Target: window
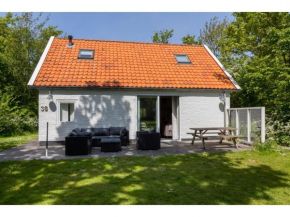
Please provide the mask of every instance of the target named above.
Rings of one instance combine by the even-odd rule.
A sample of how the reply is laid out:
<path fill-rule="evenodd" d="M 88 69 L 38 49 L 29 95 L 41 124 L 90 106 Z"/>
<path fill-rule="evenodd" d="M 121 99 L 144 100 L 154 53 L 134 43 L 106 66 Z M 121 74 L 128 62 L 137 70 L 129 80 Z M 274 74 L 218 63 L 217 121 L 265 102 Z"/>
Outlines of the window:
<path fill-rule="evenodd" d="M 82 49 L 79 51 L 79 55 L 78 58 L 81 59 L 93 59 L 94 57 L 94 50 L 88 50 Z"/>
<path fill-rule="evenodd" d="M 175 57 L 178 63 L 183 64 L 191 64 L 191 63 L 188 57 L 186 56 L 188 55 L 182 54 L 175 54 Z"/>
<path fill-rule="evenodd" d="M 63 122 L 67 122 L 74 121 L 74 103 L 60 103 L 60 121 Z"/>

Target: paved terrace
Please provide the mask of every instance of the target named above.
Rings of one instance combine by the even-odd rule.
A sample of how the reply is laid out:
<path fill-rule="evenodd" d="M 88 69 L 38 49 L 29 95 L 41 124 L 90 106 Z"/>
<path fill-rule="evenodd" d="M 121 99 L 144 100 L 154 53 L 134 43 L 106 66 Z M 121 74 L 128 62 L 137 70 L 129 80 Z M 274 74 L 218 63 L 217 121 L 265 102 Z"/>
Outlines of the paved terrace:
<path fill-rule="evenodd" d="M 45 157 L 45 147 L 41 146 L 38 146 L 38 141 L 37 140 L 0 152 L 0 161 L 13 160 L 27 160 L 40 159 L 44 160 L 49 159 L 62 159 L 85 158 L 115 157 L 128 156 L 133 156 L 168 155 L 188 154 L 192 153 L 213 152 L 227 151 L 225 152 L 233 152 L 247 150 L 251 149 L 251 147 L 247 145 L 239 144 L 239 149 L 236 149 L 232 143 L 223 142 L 223 144 L 219 144 L 218 141 L 207 141 L 206 144 L 207 150 L 203 150 L 201 142 L 197 141 L 192 146 L 190 141 L 162 141 L 160 150 L 151 150 L 147 151 L 137 150 L 135 144 L 131 144 L 128 146 L 122 148 L 122 152 L 116 152 L 118 153 L 111 152 L 107 153 L 101 152 L 99 147 L 92 147 L 92 155 L 78 156 L 65 156 L 65 150 L 64 146 L 50 146 L 48 153 L 49 157 Z"/>

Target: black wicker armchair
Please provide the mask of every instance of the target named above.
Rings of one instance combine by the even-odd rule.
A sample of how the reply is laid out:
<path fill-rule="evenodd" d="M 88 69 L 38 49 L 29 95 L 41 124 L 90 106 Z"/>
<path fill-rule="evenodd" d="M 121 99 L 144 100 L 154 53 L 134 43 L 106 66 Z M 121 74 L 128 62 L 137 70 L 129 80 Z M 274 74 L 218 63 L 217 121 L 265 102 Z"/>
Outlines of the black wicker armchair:
<path fill-rule="evenodd" d="M 71 136 L 73 137 L 67 136 L 69 137 L 65 137 L 65 155 L 71 156 L 82 155 L 86 155 L 91 154 L 91 137 L 89 136 Z"/>
<path fill-rule="evenodd" d="M 147 132 L 137 131 L 137 149 L 140 150 L 156 150 L 160 149 L 160 143 L 161 137 L 160 133 L 156 132 Z"/>

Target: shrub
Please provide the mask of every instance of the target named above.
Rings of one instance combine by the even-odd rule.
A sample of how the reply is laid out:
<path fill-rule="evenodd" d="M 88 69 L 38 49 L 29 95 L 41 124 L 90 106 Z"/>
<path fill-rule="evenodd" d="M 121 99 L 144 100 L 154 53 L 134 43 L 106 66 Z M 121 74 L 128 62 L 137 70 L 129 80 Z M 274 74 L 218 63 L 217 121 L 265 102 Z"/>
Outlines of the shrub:
<path fill-rule="evenodd" d="M 278 112 L 273 113 L 275 114 L 271 114 L 269 118 L 267 118 L 266 131 L 267 139 L 274 140 L 278 145 L 287 146 L 289 147 L 290 145 L 290 124 L 287 120 L 289 117 L 287 115 L 283 115 L 283 117 L 282 118 L 280 113 L 279 115 Z"/>
<path fill-rule="evenodd" d="M 277 144 L 275 140 L 271 139 L 266 140 L 265 143 L 263 143 L 259 140 L 257 139 L 253 146 L 253 150 L 261 153 L 268 153 L 279 152 L 281 151 L 281 147 Z"/>
<path fill-rule="evenodd" d="M 33 113 L 26 109 L 17 106 L 17 102 L 14 102 L 14 99 L 6 93 L 1 93 L 0 91 L 0 135 L 8 135 L 21 133 L 25 131 L 29 131 L 31 132 L 36 130 L 37 128 L 37 119 L 33 114 Z"/>

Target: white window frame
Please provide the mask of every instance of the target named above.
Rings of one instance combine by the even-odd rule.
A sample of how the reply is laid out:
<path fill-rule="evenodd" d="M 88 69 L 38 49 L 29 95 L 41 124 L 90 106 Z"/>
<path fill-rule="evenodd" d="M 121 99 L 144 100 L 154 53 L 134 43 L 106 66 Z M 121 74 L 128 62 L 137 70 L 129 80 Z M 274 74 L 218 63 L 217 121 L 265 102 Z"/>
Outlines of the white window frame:
<path fill-rule="evenodd" d="M 79 50 L 78 59 L 94 59 L 94 50 L 92 49 L 81 49 Z M 81 53 L 82 51 L 87 52 L 92 52 L 92 56 L 90 57 L 85 57 L 81 56 Z"/>
<path fill-rule="evenodd" d="M 76 117 L 75 113 L 76 109 L 76 101 L 78 100 L 57 100 L 57 122 L 62 123 L 76 123 Z M 74 108 L 73 119 L 75 120 L 71 121 L 61 121 L 60 118 L 60 104 L 64 104 L 62 103 L 67 104 L 74 104 Z"/>
<path fill-rule="evenodd" d="M 175 57 L 178 64 L 191 64 L 191 62 L 187 54 L 174 54 Z M 179 56 L 185 56 L 188 61 L 187 62 L 181 61 L 183 62 L 179 62 L 177 58 Z"/>

